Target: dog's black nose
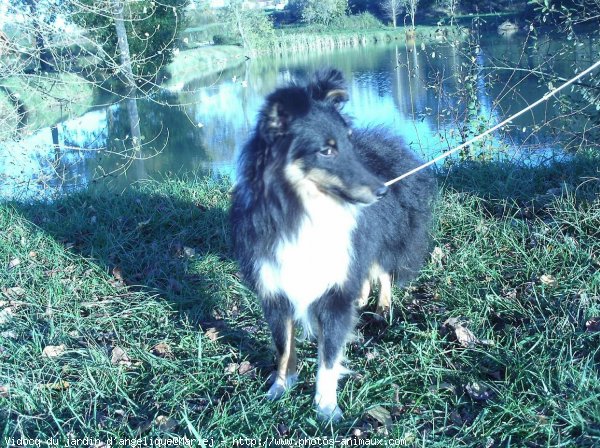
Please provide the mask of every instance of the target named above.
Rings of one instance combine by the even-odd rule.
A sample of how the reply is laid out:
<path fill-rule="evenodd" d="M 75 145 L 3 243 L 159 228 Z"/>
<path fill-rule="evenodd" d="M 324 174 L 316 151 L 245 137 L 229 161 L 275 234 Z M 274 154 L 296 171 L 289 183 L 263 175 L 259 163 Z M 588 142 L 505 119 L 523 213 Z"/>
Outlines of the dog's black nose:
<path fill-rule="evenodd" d="M 387 193 L 388 189 L 388 187 L 384 185 L 383 186 L 379 188 L 375 191 L 375 195 L 380 199 L 381 198 Z"/>

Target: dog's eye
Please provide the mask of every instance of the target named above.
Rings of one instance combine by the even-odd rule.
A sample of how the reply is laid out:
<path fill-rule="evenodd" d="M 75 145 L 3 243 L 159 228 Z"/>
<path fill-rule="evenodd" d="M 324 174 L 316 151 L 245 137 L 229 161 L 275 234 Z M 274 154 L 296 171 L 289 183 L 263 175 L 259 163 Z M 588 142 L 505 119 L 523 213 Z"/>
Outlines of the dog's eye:
<path fill-rule="evenodd" d="M 334 148 L 327 146 L 319 151 L 319 154 L 327 157 L 332 156 L 336 153 L 335 152 Z"/>

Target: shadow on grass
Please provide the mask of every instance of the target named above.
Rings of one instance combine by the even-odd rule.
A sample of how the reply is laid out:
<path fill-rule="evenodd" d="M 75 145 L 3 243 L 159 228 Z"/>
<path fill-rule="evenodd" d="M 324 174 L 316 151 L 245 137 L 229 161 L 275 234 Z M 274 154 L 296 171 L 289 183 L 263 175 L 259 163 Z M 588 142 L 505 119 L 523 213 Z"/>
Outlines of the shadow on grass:
<path fill-rule="evenodd" d="M 191 177 L 187 179 L 170 179 L 160 182 L 143 182 L 120 193 L 99 190 L 76 193 L 52 202 L 14 203 L 13 207 L 25 218 L 36 225 L 71 252 L 90 260 L 108 274 L 109 282 L 115 287 L 157 295 L 169 303 L 170 307 L 177 311 L 183 322 L 199 327 L 200 331 L 219 337 L 219 342 L 230 345 L 257 368 L 273 366 L 270 348 L 258 349 L 261 345 L 253 334 L 257 328 L 240 327 L 239 322 L 247 313 L 254 322 L 261 311 L 252 296 L 239 281 L 235 262 L 231 259 L 228 232 L 229 183 L 225 181 Z"/>
<path fill-rule="evenodd" d="M 107 191 L 90 191 L 74 194 L 51 203 L 40 202 L 13 204 L 19 213 L 73 252 L 91 260 L 110 276 L 117 287 L 121 282 L 131 288 L 157 293 L 180 313 L 181 318 L 206 331 L 218 333 L 221 341 L 239 350 L 242 356 L 258 367 L 273 367 L 270 347 L 257 350 L 256 321 L 262 322 L 260 309 L 253 296 L 242 284 L 230 252 L 228 229 L 229 183 L 205 178 L 190 178 L 141 183 L 119 194 Z M 599 158 L 582 155 L 565 162 L 546 166 L 530 167 L 506 163 L 469 163 L 453 166 L 442 175 L 440 184 L 446 189 L 476 197 L 490 218 L 504 219 L 508 216 L 525 219 L 551 213 L 549 208 L 554 200 L 564 194 L 572 194 L 583 201 L 593 201 L 598 195 Z M 367 338 L 386 339 L 386 325 L 366 313 L 359 327 Z M 432 284 L 422 281 L 414 295 L 429 297 Z M 424 325 L 425 319 L 409 311 L 410 321 Z M 239 325 L 246 320 L 250 322 L 247 326 Z"/>
<path fill-rule="evenodd" d="M 575 154 L 567 160 L 535 166 L 528 166 L 511 162 L 472 162 L 455 165 L 443 171 L 440 183 L 446 188 L 472 195 L 495 204 L 487 211 L 496 217 L 506 216 L 507 213 L 515 212 L 524 219 L 545 211 L 554 198 L 567 194 L 575 195 L 579 201 L 592 201 L 597 198 L 600 175 L 600 154 Z M 499 203 L 503 204 L 499 210 Z"/>

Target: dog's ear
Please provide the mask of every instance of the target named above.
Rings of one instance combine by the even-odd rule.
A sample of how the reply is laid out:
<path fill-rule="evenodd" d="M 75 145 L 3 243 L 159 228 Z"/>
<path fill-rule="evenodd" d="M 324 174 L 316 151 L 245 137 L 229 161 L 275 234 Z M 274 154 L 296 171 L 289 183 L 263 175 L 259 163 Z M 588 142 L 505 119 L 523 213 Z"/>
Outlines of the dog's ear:
<path fill-rule="evenodd" d="M 339 70 L 331 68 L 331 69 L 322 70 L 315 73 L 314 80 L 309 84 L 307 88 L 312 98 L 317 101 L 325 101 L 330 102 L 340 109 L 348 99 L 348 95 L 345 81 L 343 75 Z"/>
<path fill-rule="evenodd" d="M 267 98 L 259 119 L 258 128 L 261 135 L 267 141 L 272 142 L 278 137 L 287 133 L 290 124 L 294 119 L 307 114 L 310 108 L 310 98 L 306 89 L 294 86 L 293 87 L 281 88 L 270 94 Z"/>

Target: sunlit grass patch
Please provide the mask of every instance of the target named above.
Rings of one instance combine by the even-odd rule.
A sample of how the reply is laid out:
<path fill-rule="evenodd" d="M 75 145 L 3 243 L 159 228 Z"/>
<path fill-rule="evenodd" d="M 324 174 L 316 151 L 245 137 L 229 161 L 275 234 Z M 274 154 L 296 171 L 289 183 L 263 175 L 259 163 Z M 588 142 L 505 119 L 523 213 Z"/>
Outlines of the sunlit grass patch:
<path fill-rule="evenodd" d="M 101 439 L 167 435 L 214 438 L 216 446 L 231 446 L 234 437 L 276 437 L 391 438 L 406 440 L 407 446 L 595 446 L 600 436 L 599 332 L 589 322 L 600 315 L 600 189 L 592 158 L 549 168 L 520 168 L 508 165 L 474 165 L 465 170 L 456 169 L 440 180 L 442 189 L 437 208 L 431 258 L 417 281 L 405 289 L 396 289 L 390 326 L 374 321 L 367 311 L 347 349 L 348 365 L 355 371 L 341 384 L 340 399 L 346 418 L 337 426 L 318 422 L 313 407 L 316 346 L 312 341 L 299 341 L 300 381 L 280 402 L 265 401 L 266 384 L 274 365 L 269 333 L 253 294 L 242 285 L 228 243 L 228 182 L 205 177 L 192 177 L 140 183 L 122 193 L 81 192 L 50 204 L 0 204 L 0 434 L 9 437 L 89 436 Z"/>

